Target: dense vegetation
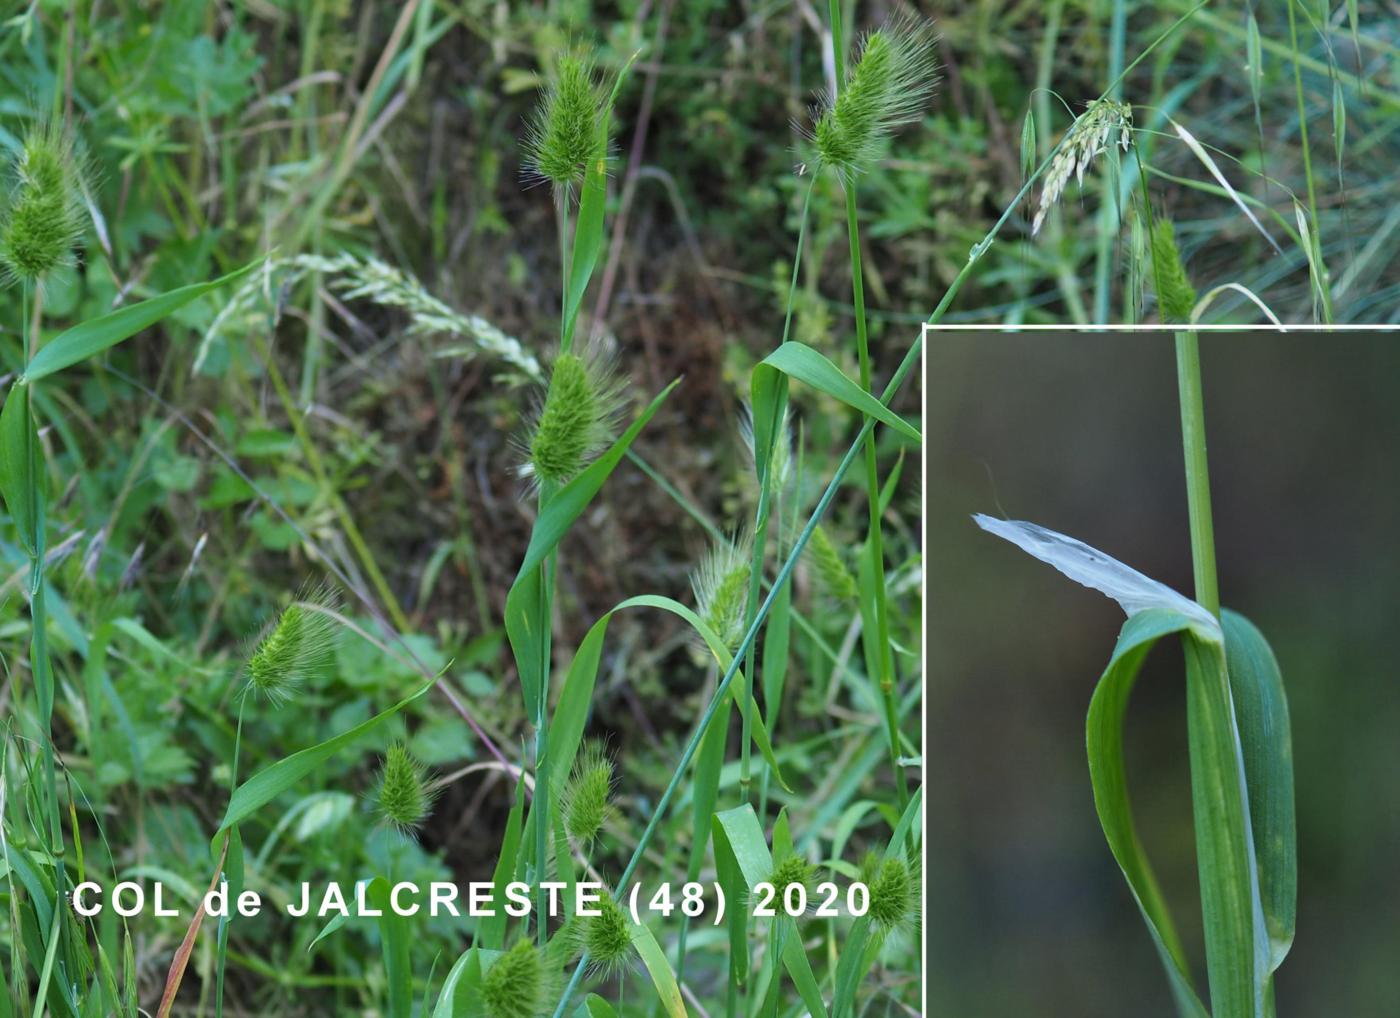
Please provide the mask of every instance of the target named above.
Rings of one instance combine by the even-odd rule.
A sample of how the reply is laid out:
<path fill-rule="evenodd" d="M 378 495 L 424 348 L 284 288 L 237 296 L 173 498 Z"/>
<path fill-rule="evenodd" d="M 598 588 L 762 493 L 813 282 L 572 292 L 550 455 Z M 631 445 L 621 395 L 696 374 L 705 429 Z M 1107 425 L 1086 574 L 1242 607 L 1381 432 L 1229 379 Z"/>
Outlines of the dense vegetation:
<path fill-rule="evenodd" d="M 6 370 L 0 647 L 6 664 L 0 1006 L 15 1014 L 258 1013 L 554 1013 L 570 1007 L 779 1013 L 918 1009 L 922 698 L 918 323 L 939 321 L 1207 320 L 1374 321 L 1395 315 L 1395 38 L 1370 5 L 1259 11 L 1114 3 L 955 5 L 932 30 L 911 10 L 834 5 L 373 3 L 96 3 L 37 0 L 0 26 L 0 143 L 7 157 L 0 319 Z M 878 895 L 867 919 L 694 923 L 656 917 L 644 935 L 618 917 L 562 924 L 252 920 L 80 919 L 54 904 L 80 878 L 162 880 L 189 907 L 219 873 L 285 897 L 303 881 L 483 880 L 515 874 L 719 880 L 745 897 L 756 881 L 865 880 Z"/>

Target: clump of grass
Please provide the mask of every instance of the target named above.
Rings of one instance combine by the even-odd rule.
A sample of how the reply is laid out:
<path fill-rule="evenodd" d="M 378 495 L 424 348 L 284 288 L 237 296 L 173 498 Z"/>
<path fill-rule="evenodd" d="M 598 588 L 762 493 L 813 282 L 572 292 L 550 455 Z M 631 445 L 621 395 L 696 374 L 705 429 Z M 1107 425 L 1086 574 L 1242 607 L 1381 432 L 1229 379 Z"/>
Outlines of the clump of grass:
<path fill-rule="evenodd" d="M 435 796 L 428 784 L 425 768 L 402 743 L 396 742 L 389 747 L 385 757 L 374 799 L 375 808 L 381 822 L 406 836 L 414 835 L 430 815 Z"/>
<path fill-rule="evenodd" d="M 596 77 L 592 62 L 577 55 L 564 55 L 558 62 L 555 79 L 549 86 L 533 118 L 526 140 L 527 165 L 540 179 L 550 181 L 556 188 L 567 191 L 582 181 L 589 161 L 604 154 L 606 146 L 604 127 L 606 108 L 606 95 Z"/>
<path fill-rule="evenodd" d="M 733 650 L 743 634 L 751 566 L 746 542 L 717 541 L 713 544 L 692 575 L 691 582 L 700 617 L 716 634 L 727 649 Z"/>
<path fill-rule="evenodd" d="M 1084 174 L 1095 159 L 1117 144 L 1125 152 L 1131 144 L 1133 128 L 1132 107 L 1128 104 L 1104 97 L 1091 103 L 1074 121 L 1048 167 L 1032 226 L 1032 235 L 1039 233 L 1050 210 L 1058 203 L 1072 175 L 1082 186 Z"/>
<path fill-rule="evenodd" d="M 489 1018 L 533 1018 L 541 1013 L 545 1003 L 545 969 L 539 950 L 530 940 L 522 939 L 498 958 L 484 974 L 481 986 L 481 1001 Z"/>
<path fill-rule="evenodd" d="M 622 906 L 610 895 L 605 893 L 596 907 L 599 915 L 580 917 L 577 935 L 579 948 L 588 956 L 590 971 L 604 976 L 615 974 L 625 965 L 632 948 L 632 936 L 630 920 Z"/>
<path fill-rule="evenodd" d="M 567 834 L 577 842 L 587 845 L 594 841 L 611 815 L 610 797 L 614 778 L 614 769 L 611 761 L 601 745 L 591 741 L 580 753 L 570 777 L 561 795 L 561 807 Z"/>
<path fill-rule="evenodd" d="M 561 353 L 553 362 L 546 394 L 529 437 L 529 457 L 524 469 L 527 475 L 543 482 L 561 485 L 572 479 L 610 442 L 620 403 L 620 386 L 601 354 L 591 350 L 583 354 Z"/>
<path fill-rule="evenodd" d="M 81 194 L 82 161 L 77 157 L 73 136 L 54 122 L 40 121 L 28 130 L 14 165 L 15 181 L 0 221 L 0 259 L 9 277 L 33 283 L 59 266 L 71 263 L 73 250 L 81 239 L 87 216 Z"/>
<path fill-rule="evenodd" d="M 934 33 L 930 25 L 899 22 L 866 34 L 846 85 L 837 95 L 826 95 L 812 135 L 820 165 L 834 168 L 845 180 L 869 169 L 894 130 L 920 119 L 935 86 Z"/>
<path fill-rule="evenodd" d="M 283 704 L 309 680 L 327 674 L 333 666 L 339 628 L 329 612 L 336 610 L 336 599 L 330 588 L 320 588 L 284 609 L 250 655 L 246 666 L 247 689 L 275 704 Z"/>
<path fill-rule="evenodd" d="M 1158 218 L 1153 223 L 1150 246 L 1153 274 L 1161 318 L 1165 322 L 1186 322 L 1190 320 L 1198 296 L 1184 269 L 1175 240 L 1173 224 L 1168 218 Z"/>

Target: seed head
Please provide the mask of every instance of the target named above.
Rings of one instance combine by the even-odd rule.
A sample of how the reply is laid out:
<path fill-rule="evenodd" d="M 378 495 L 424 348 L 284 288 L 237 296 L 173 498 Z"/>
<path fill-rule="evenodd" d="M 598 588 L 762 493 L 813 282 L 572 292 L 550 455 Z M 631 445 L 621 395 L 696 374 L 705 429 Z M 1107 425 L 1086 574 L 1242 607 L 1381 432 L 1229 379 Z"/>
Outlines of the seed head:
<path fill-rule="evenodd" d="M 593 350 L 584 354 L 564 353 L 557 357 L 552 367 L 548 388 L 529 440 L 529 460 L 522 470 L 528 477 L 563 485 L 582 470 L 610 442 L 621 401 L 620 387 L 603 359 Z"/>
<path fill-rule="evenodd" d="M 383 822 L 406 836 L 414 833 L 429 816 L 435 796 L 428 786 L 423 765 L 412 756 L 404 745 L 398 742 L 391 744 L 386 754 L 375 799 L 376 808 Z"/>
<path fill-rule="evenodd" d="M 833 100 L 829 95 L 824 99 L 813 135 L 820 164 L 834 167 L 844 180 L 870 168 L 886 141 L 897 128 L 919 120 L 936 84 L 934 53 L 936 37 L 929 23 L 900 23 L 883 27 L 866 35 L 844 89 Z"/>
<path fill-rule="evenodd" d="M 857 584 L 842 555 L 825 529 L 819 524 L 813 531 L 807 547 L 807 553 L 815 570 L 821 587 L 830 598 L 843 603 L 854 602 L 857 597 Z"/>
<path fill-rule="evenodd" d="M 774 436 L 769 467 L 769 477 L 770 491 L 781 491 L 786 488 L 792 477 L 792 440 L 788 407 L 784 406 L 782 417 Z M 746 401 L 741 411 L 739 422 L 740 437 L 747 452 L 749 464 L 756 467 L 757 459 L 753 414 L 752 408 Z"/>
<path fill-rule="evenodd" d="M 333 593 L 328 588 L 320 588 L 309 593 L 283 610 L 275 624 L 260 641 L 247 662 L 247 689 L 277 704 L 284 702 L 308 680 L 328 674 L 333 665 L 339 630 L 333 618 L 326 614 L 326 610 L 334 610 L 336 603 Z"/>
<path fill-rule="evenodd" d="M 603 156 L 606 149 L 605 123 L 606 97 L 589 60 L 567 54 L 559 60 L 554 81 L 547 89 L 536 110 L 526 139 L 527 165 L 541 178 L 566 191 L 583 180 L 589 161 Z"/>
<path fill-rule="evenodd" d="M 1160 314 L 1163 322 L 1182 323 L 1189 321 L 1196 304 L 1197 294 L 1185 272 L 1175 240 L 1173 224 L 1169 219 L 1161 218 L 1154 221 L 1151 241 L 1152 275 L 1155 283 Z"/>
<path fill-rule="evenodd" d="M 816 872 L 815 868 L 806 859 L 794 853 L 786 856 L 775 866 L 769 880 L 780 898 L 787 888 L 795 884 L 810 890 Z"/>
<path fill-rule="evenodd" d="M 592 971 L 607 974 L 615 972 L 624 965 L 632 948 L 632 936 L 630 919 L 624 910 L 611 895 L 604 894 L 597 906 L 598 915 L 579 917 L 578 947 L 589 955 L 589 966 Z"/>
<path fill-rule="evenodd" d="M 80 184 L 81 162 L 76 153 L 72 136 L 56 124 L 45 121 L 30 128 L 14 166 L 15 178 L 6 208 L 0 218 L 0 258 L 8 275 L 31 282 L 37 280 L 54 268 L 71 262 L 72 250 L 80 240 L 84 225 L 84 209 Z"/>
<path fill-rule="evenodd" d="M 530 939 L 522 939 L 498 958 L 484 974 L 482 984 L 482 998 L 488 1018 L 532 1018 L 541 1013 L 545 1002 L 544 984 L 545 972 L 539 951 Z"/>
<path fill-rule="evenodd" d="M 727 649 L 734 650 L 743 634 L 751 572 L 750 557 L 747 540 L 736 543 L 722 541 L 714 544 L 692 575 L 691 581 L 699 616 L 717 635 Z"/>
<path fill-rule="evenodd" d="M 1082 187 L 1084 174 L 1094 159 L 1116 144 L 1125 152 L 1132 141 L 1133 121 L 1132 107 L 1128 104 L 1107 99 L 1093 101 L 1073 123 L 1047 169 L 1038 207 L 1032 224 L 1032 236 L 1039 232 L 1049 211 L 1059 200 L 1072 173 Z"/>
<path fill-rule="evenodd" d="M 872 855 L 867 857 L 862 866 L 862 878 L 869 890 L 869 915 L 873 924 L 882 936 L 901 927 L 914 918 L 918 911 L 917 884 L 906 862 L 897 855 L 882 859 Z"/>
<path fill-rule="evenodd" d="M 562 794 L 562 809 L 566 831 L 569 837 L 586 845 L 593 842 L 611 815 L 610 797 L 613 780 L 613 765 L 600 744 L 589 742 L 581 752 Z"/>

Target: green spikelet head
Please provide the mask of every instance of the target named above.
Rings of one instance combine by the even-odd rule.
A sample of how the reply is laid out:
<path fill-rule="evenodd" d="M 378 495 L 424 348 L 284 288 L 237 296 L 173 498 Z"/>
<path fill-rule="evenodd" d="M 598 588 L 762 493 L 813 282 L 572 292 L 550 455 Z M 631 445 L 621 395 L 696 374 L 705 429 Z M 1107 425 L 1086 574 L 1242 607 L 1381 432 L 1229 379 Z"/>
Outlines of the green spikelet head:
<path fill-rule="evenodd" d="M 589 967 L 594 972 L 608 974 L 616 972 L 625 964 L 632 948 L 632 937 L 630 920 L 622 906 L 609 895 L 604 894 L 596 908 L 600 915 L 578 918 L 578 948 L 589 955 Z"/>
<path fill-rule="evenodd" d="M 405 835 L 410 835 L 417 831 L 430 814 L 434 797 L 428 786 L 424 766 L 411 755 L 405 746 L 397 742 L 390 745 L 386 754 L 375 796 L 375 806 L 382 822 Z"/>
<path fill-rule="evenodd" d="M 339 629 L 335 621 L 324 612 L 335 609 L 335 598 L 329 590 L 322 588 L 308 594 L 282 611 L 276 622 L 260 641 L 247 662 L 247 689 L 275 704 L 283 703 L 310 679 L 327 675 L 333 667 Z"/>
<path fill-rule="evenodd" d="M 579 473 L 610 441 L 620 402 L 620 388 L 603 360 L 591 354 L 562 353 L 554 361 L 546 394 L 529 439 L 529 458 L 524 472 L 537 480 L 562 485 Z"/>
<path fill-rule="evenodd" d="M 917 881 L 904 860 L 896 856 L 884 859 L 871 855 L 866 858 L 861 867 L 861 878 L 869 890 L 869 916 L 877 931 L 884 935 L 903 927 L 916 916 L 918 905 Z"/>
<path fill-rule="evenodd" d="M 810 891 L 817 870 L 806 859 L 794 853 L 786 856 L 775 866 L 769 880 L 781 899 L 787 888 L 795 884 L 802 886 Z"/>
<path fill-rule="evenodd" d="M 844 559 L 824 527 L 818 525 L 813 531 L 807 547 L 807 552 L 822 590 L 833 599 L 841 603 L 854 602 L 857 597 L 857 584 Z"/>
<path fill-rule="evenodd" d="M 781 422 L 775 432 L 769 467 L 770 492 L 779 492 L 786 488 L 792 478 L 793 471 L 792 456 L 792 438 L 788 407 L 784 406 Z M 752 407 L 745 402 L 739 421 L 740 435 L 756 480 L 757 451 Z"/>
<path fill-rule="evenodd" d="M 602 157 L 606 150 L 605 123 L 605 94 L 595 75 L 592 62 L 577 56 L 567 55 L 559 60 L 554 82 L 548 87 L 534 115 L 525 144 L 529 169 L 541 178 L 566 191 L 582 181 L 590 160 Z"/>
<path fill-rule="evenodd" d="M 531 940 L 520 940 L 496 960 L 483 976 L 481 989 L 482 999 L 488 1018 L 534 1018 L 542 1012 L 545 1002 L 545 970 L 539 951 Z"/>
<path fill-rule="evenodd" d="M 930 25 L 899 23 L 868 33 L 844 88 L 834 100 L 825 100 L 813 134 L 820 165 L 834 167 L 844 180 L 870 168 L 889 136 L 898 128 L 920 119 L 936 83 L 933 53 L 935 38 Z"/>
<path fill-rule="evenodd" d="M 0 259 L 10 277 L 34 282 L 55 268 L 72 262 L 72 251 L 83 233 L 85 212 L 80 186 L 81 166 L 71 135 L 51 122 L 42 122 L 29 130 L 14 166 L 15 180 L 0 222 Z"/>
<path fill-rule="evenodd" d="M 717 635 L 726 648 L 734 650 L 743 634 L 751 569 L 748 541 L 735 543 L 719 542 L 713 545 L 691 577 L 699 616 Z"/>
<path fill-rule="evenodd" d="M 1153 263 L 1153 272 L 1161 317 L 1164 322 L 1179 323 L 1188 322 L 1196 303 L 1197 295 L 1182 265 L 1179 251 L 1175 242 L 1173 224 L 1168 218 L 1158 218 L 1153 225 L 1151 243 L 1151 255 Z"/>
<path fill-rule="evenodd" d="M 586 845 L 594 841 L 611 815 L 610 797 L 614 775 L 612 763 L 600 744 L 589 742 L 581 752 L 562 794 L 562 808 L 566 832 L 571 839 Z"/>

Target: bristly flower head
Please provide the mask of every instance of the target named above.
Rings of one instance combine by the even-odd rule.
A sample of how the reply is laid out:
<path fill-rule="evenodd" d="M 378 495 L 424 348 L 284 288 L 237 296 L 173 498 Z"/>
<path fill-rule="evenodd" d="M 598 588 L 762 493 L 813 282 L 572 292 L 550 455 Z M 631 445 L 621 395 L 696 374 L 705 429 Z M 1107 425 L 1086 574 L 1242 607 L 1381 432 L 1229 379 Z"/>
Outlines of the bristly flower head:
<path fill-rule="evenodd" d="M 878 156 L 886 140 L 897 128 L 919 120 L 936 85 L 934 50 L 936 36 L 929 23 L 896 22 L 866 34 L 844 89 L 833 99 L 826 95 L 813 134 L 820 165 L 834 167 L 844 180 L 868 169 Z"/>
<path fill-rule="evenodd" d="M 605 975 L 613 974 L 624 966 L 632 949 L 632 932 L 630 919 L 621 905 L 610 895 L 605 892 L 595 907 L 599 915 L 579 917 L 576 936 L 578 949 L 588 953 L 590 971 Z"/>
<path fill-rule="evenodd" d="M 401 743 L 396 742 L 390 745 L 385 757 L 374 802 L 381 821 L 406 836 L 413 835 L 430 814 L 435 795 L 428 783 L 425 768 Z"/>
<path fill-rule="evenodd" d="M 82 165 L 71 134 L 52 121 L 41 121 L 29 129 L 14 165 L 15 181 L 0 219 L 0 258 L 8 276 L 34 282 L 55 268 L 72 262 L 72 251 L 81 238 L 84 226 L 84 210 L 80 179 Z"/>
<path fill-rule="evenodd" d="M 309 592 L 282 611 L 276 622 L 261 639 L 247 662 L 247 689 L 277 705 L 284 702 L 310 679 L 325 676 L 333 666 L 339 628 L 335 620 L 327 613 L 336 609 L 336 599 L 331 589 L 322 587 Z"/>
<path fill-rule="evenodd" d="M 545 1002 L 545 968 L 539 951 L 530 939 L 522 939 L 498 957 L 483 976 L 481 988 L 482 1001 L 488 1018 L 534 1018 L 542 1012 Z"/>
<path fill-rule="evenodd" d="M 592 62 L 575 55 L 564 55 L 558 61 L 555 80 L 549 85 L 534 114 L 525 143 L 528 168 L 542 179 L 548 180 L 557 188 L 567 191 L 583 180 L 589 162 L 604 155 L 606 148 L 606 94 L 596 77 Z"/>
<path fill-rule="evenodd" d="M 1151 240 L 1152 276 L 1155 282 L 1161 320 L 1166 323 L 1184 323 L 1189 321 L 1196 304 L 1197 295 L 1182 265 L 1179 250 L 1175 242 L 1173 223 L 1167 218 L 1158 218 L 1153 225 Z"/>
<path fill-rule="evenodd" d="M 770 492 L 779 492 L 786 488 L 792 478 L 792 441 L 789 408 L 785 404 L 782 419 L 775 433 L 769 467 Z M 739 421 L 740 436 L 751 466 L 756 467 L 757 459 L 752 406 L 746 401 L 742 408 Z"/>
<path fill-rule="evenodd" d="M 838 602 L 849 603 L 856 601 L 858 592 L 857 584 L 843 556 L 824 527 L 819 524 L 813 531 L 806 550 L 808 557 L 814 568 L 821 588 L 827 595 Z"/>
<path fill-rule="evenodd" d="M 614 776 L 612 763 L 601 745 L 590 741 L 580 753 L 561 797 L 561 805 L 566 831 L 571 839 L 586 845 L 594 841 L 611 814 L 610 798 Z"/>
<path fill-rule="evenodd" d="M 1128 104 L 1109 99 L 1101 99 L 1090 103 L 1082 114 L 1074 121 L 1046 171 L 1046 175 L 1032 227 L 1032 235 L 1038 234 L 1050 210 L 1059 200 L 1072 173 L 1082 187 L 1084 174 L 1094 159 L 1116 145 L 1126 152 L 1132 140 L 1133 122 L 1132 107 Z"/>
<path fill-rule="evenodd" d="M 732 651 L 742 637 L 751 575 L 750 552 L 747 539 L 738 542 L 720 541 L 714 543 L 692 575 L 691 581 L 699 616 L 717 635 L 726 648 Z"/>
<path fill-rule="evenodd" d="M 810 896 L 817 869 L 800 855 L 793 853 L 788 855 L 775 865 L 768 882 L 773 886 L 777 897 L 786 906 L 788 901 L 787 890 L 793 885 L 800 885 Z"/>
<path fill-rule="evenodd" d="M 879 935 L 887 935 L 905 926 L 917 917 L 919 905 L 918 879 L 905 860 L 896 855 L 883 859 L 871 853 L 862 861 L 861 880 L 866 884 L 869 894 L 869 916 Z"/>
<path fill-rule="evenodd" d="M 621 386 L 603 355 L 591 347 L 583 353 L 562 353 L 554 360 L 545 397 L 530 434 L 528 445 L 528 460 L 521 470 L 527 476 L 561 485 L 573 478 L 611 441 L 614 425 L 622 404 Z"/>

